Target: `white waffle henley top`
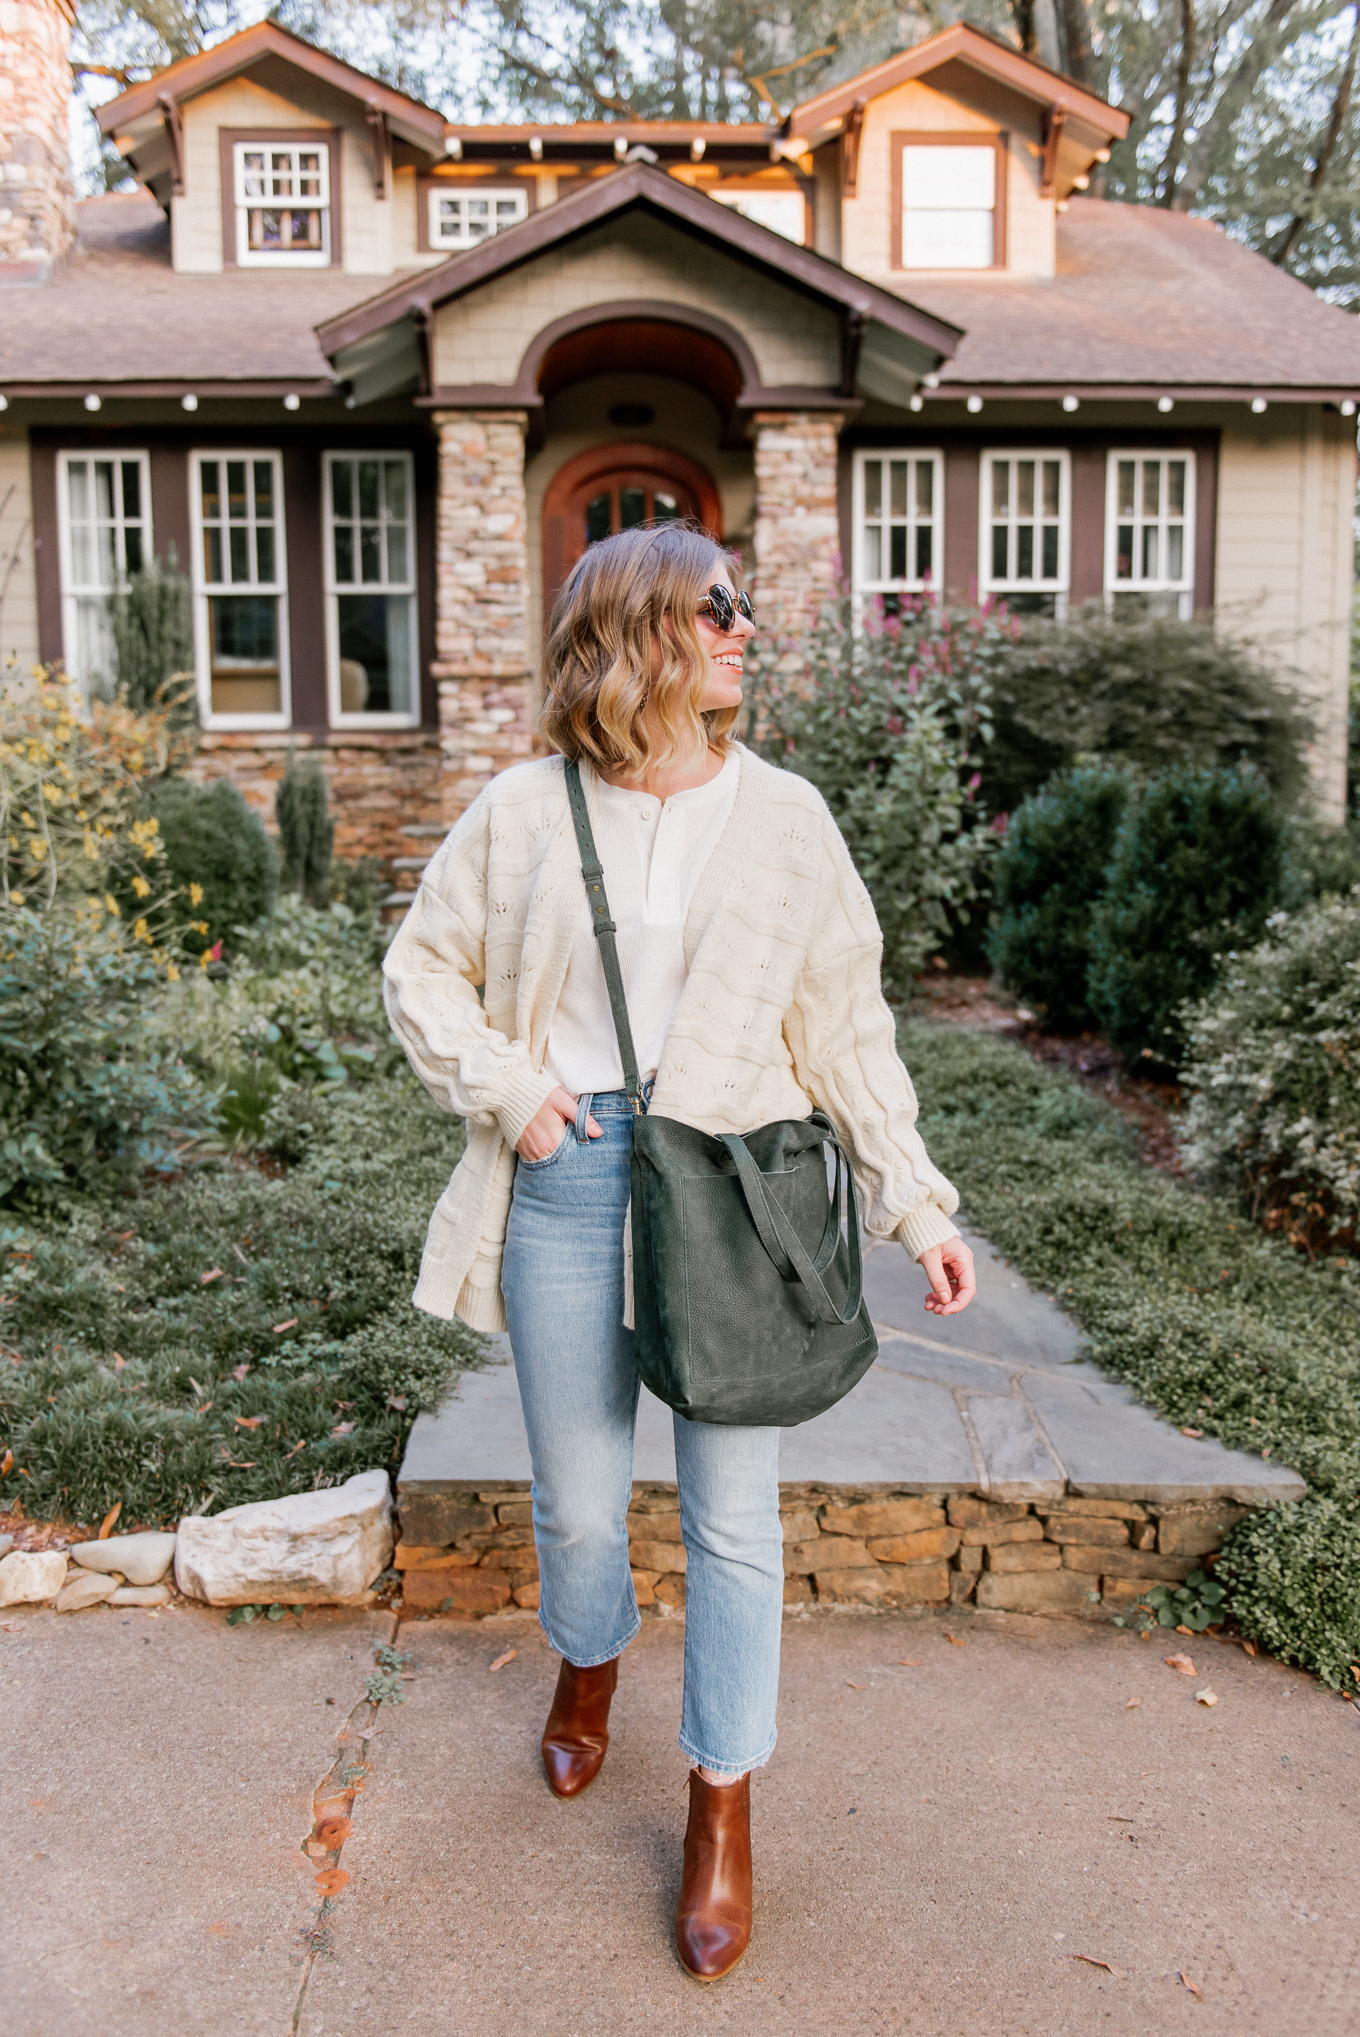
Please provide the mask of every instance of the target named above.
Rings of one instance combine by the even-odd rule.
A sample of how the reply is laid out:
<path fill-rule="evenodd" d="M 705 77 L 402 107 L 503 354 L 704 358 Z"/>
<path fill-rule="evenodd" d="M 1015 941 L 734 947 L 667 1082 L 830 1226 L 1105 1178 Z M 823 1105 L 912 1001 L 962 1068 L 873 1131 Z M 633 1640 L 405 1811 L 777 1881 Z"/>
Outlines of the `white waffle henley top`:
<path fill-rule="evenodd" d="M 592 822 L 612 918 L 617 928 L 617 947 L 639 1070 L 644 1080 L 654 1076 L 688 977 L 683 940 L 685 920 L 697 884 L 731 816 L 741 773 L 734 751 L 711 782 L 660 798 L 596 780 L 599 819 Z M 579 916 L 564 985 L 550 1029 L 544 1072 L 573 1095 L 620 1090 L 624 1079 L 602 963 L 582 885 Z"/>

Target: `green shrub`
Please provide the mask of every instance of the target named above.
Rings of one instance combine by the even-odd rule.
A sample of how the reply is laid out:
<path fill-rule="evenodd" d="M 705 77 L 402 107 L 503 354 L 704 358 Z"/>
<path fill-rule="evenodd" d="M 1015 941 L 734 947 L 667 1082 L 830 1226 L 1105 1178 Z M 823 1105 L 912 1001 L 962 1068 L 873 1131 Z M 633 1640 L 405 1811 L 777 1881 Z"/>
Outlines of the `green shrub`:
<path fill-rule="evenodd" d="M 1340 1239 L 1353 1248 L 1360 1233 L 1360 897 L 1359 893 L 1272 920 L 1265 942 L 1232 958 L 1218 987 L 1190 1014 L 1183 1078 L 1192 1094 L 1181 1132 L 1182 1151 L 1195 1174 L 1208 1185 L 1241 1197 L 1250 1212 L 1298 1244 L 1317 1251 Z"/>
<path fill-rule="evenodd" d="M 13 906 L 0 915 L 0 1203 L 14 1206 L 127 1187 L 148 1169 L 175 1170 L 181 1163 L 181 1151 L 210 1120 L 209 1101 L 168 1048 L 148 1052 L 140 1023 L 145 1002 L 158 991 L 162 977 L 148 945 L 125 935 L 117 920 L 58 905 L 43 913 Z"/>
<path fill-rule="evenodd" d="M 1130 803 L 1116 837 L 1104 889 L 1092 918 L 1092 961 L 1088 981 L 1090 1004 L 1101 1026 L 1123 1052 L 1175 1070 L 1186 1046 L 1182 1006 L 1207 992 L 1214 980 L 1221 951 L 1249 946 L 1260 937 L 1281 893 L 1285 826 L 1277 803 L 1263 779 L 1252 773 L 1185 766 L 1160 774 Z"/>
<path fill-rule="evenodd" d="M 328 881 L 329 898 L 332 903 L 342 903 L 361 919 L 376 919 L 383 900 L 392 888 L 392 880 L 383 858 L 376 855 L 367 855 L 352 859 L 334 858 L 330 866 Z"/>
<path fill-rule="evenodd" d="M 976 753 L 989 732 L 987 667 L 1010 626 L 976 611 L 960 618 L 930 603 L 909 608 L 899 617 L 870 616 L 856 629 L 848 604 L 828 608 L 808 636 L 765 667 L 752 698 L 751 725 L 765 758 L 810 779 L 827 801 L 875 905 L 884 940 L 884 982 L 895 994 L 908 995 L 913 977 L 950 931 L 952 914 L 966 921 L 996 838 L 976 822 Z"/>
<path fill-rule="evenodd" d="M 1057 771 L 1095 757 L 1123 762 L 1148 775 L 1186 763 L 1207 767 L 1253 766 L 1285 801 L 1299 800 L 1309 784 L 1304 750 L 1313 728 L 1297 697 L 1268 671 L 1254 647 L 1216 631 L 1211 623 L 1164 617 L 1118 618 L 1092 603 L 1074 611 L 1064 623 L 1026 619 L 1001 650 L 991 671 L 995 733 L 982 758 L 982 798 L 989 811 L 1012 811 Z"/>
<path fill-rule="evenodd" d="M 182 779 L 170 779 L 153 788 L 148 809 L 158 823 L 169 867 L 186 897 L 187 924 L 184 938 L 190 952 L 204 952 L 221 941 L 235 942 L 238 929 L 252 925 L 272 913 L 277 890 L 277 861 L 262 823 L 232 782 L 223 778 L 204 788 Z"/>
<path fill-rule="evenodd" d="M 325 906 L 329 894 L 328 879 L 333 850 L 334 822 L 329 815 L 326 779 L 315 757 L 300 767 L 292 754 L 276 794 L 275 817 L 281 842 L 284 884 L 318 907 Z"/>
<path fill-rule="evenodd" d="M 1063 1072 L 1038 1067 L 1017 1044 L 984 1034 L 917 1023 L 902 1027 L 902 1049 L 922 1100 L 921 1128 L 933 1158 L 960 1187 L 967 1217 L 1020 1272 L 1055 1296 L 1083 1330 L 1088 1355 L 1171 1423 L 1215 1433 L 1230 1448 L 1265 1454 L 1296 1469 L 1312 1488 L 1309 1499 L 1252 1516 L 1232 1531 L 1217 1572 L 1232 1586 L 1232 1611 L 1246 1633 L 1338 1686 L 1356 1687 L 1348 1666 L 1360 1658 L 1360 1265 L 1353 1259 L 1310 1262 L 1245 1219 L 1236 1203 L 1200 1193 L 1140 1165 L 1129 1123 Z"/>
<path fill-rule="evenodd" d="M 1092 1023 L 1087 987 L 1093 912 L 1104 888 L 1105 872 L 1132 789 L 1128 774 L 1107 766 L 1091 765 L 1058 772 L 1040 792 L 1025 799 L 1013 815 L 992 870 L 995 915 L 987 943 L 990 959 L 1003 981 L 1023 999 L 1038 1006 L 1054 1029 L 1073 1032 Z"/>
<path fill-rule="evenodd" d="M 171 682 L 182 682 L 173 688 L 172 715 L 177 722 L 196 723 L 196 704 L 192 678 L 194 651 L 192 592 L 189 580 L 179 573 L 176 548 L 170 545 L 164 568 L 155 556 L 116 590 L 111 604 L 110 625 L 115 650 L 119 692 L 130 709 L 140 714 L 166 703 Z"/>

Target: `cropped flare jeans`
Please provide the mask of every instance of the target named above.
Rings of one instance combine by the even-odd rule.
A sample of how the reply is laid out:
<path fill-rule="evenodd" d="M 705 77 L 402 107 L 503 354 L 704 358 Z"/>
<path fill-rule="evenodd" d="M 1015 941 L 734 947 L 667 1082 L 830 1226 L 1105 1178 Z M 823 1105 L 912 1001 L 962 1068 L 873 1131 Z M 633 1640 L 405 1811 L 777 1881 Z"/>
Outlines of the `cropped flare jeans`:
<path fill-rule="evenodd" d="M 629 1565 L 627 1524 L 640 1379 L 633 1332 L 624 1326 L 624 1226 L 629 1199 L 633 1115 L 625 1092 L 582 1096 L 578 1116 L 553 1154 L 539 1162 L 518 1161 L 504 1254 L 502 1284 L 533 1470 L 533 1518 L 540 1569 L 540 1620 L 551 1646 L 579 1668 L 610 1661 L 636 1636 L 640 1621 Z M 778 1511 L 778 1429 L 701 1424 L 674 1415 L 675 1450 L 686 1569 L 684 1678 L 680 1746 L 690 1760 L 718 1774 L 738 1775 L 767 1762 L 774 1746 L 783 1596 L 782 1540 Z M 593 1113 L 603 1136 L 588 1139 L 585 1120 Z"/>

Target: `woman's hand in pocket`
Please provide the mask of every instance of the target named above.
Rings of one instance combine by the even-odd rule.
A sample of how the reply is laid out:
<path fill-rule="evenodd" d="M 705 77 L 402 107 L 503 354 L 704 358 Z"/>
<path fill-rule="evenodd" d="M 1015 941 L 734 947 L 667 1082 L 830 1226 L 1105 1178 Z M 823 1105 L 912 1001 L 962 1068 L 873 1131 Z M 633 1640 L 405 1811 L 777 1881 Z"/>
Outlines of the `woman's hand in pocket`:
<path fill-rule="evenodd" d="M 579 1100 L 560 1087 L 554 1090 L 536 1115 L 529 1121 L 515 1147 L 517 1154 L 526 1161 L 537 1162 L 550 1158 L 575 1123 Z M 587 1131 L 590 1138 L 602 1137 L 602 1129 L 591 1115 L 587 1120 Z"/>

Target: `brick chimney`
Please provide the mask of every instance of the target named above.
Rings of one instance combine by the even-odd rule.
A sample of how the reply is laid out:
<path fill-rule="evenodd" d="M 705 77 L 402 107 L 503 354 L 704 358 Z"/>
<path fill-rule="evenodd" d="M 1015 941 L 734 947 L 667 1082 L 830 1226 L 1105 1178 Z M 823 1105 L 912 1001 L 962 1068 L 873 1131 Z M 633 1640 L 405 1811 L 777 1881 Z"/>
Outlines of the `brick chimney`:
<path fill-rule="evenodd" d="M 74 196 L 70 158 L 68 103 L 71 87 L 69 49 L 75 11 L 74 0 L 0 0 L 0 285 L 45 283 L 74 239 Z"/>

